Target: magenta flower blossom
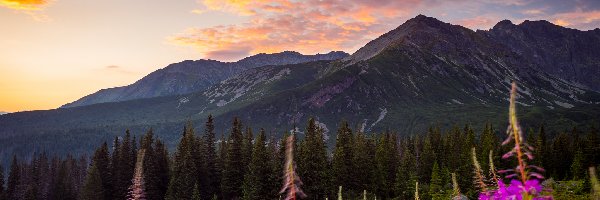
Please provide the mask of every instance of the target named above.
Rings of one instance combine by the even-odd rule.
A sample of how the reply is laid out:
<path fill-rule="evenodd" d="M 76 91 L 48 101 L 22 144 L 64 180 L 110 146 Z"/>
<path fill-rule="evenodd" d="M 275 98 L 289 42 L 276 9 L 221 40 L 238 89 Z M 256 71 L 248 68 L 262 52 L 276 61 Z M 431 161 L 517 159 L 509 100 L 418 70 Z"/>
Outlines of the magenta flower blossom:
<path fill-rule="evenodd" d="M 532 153 L 533 148 L 526 144 L 523 139 L 523 135 L 517 119 L 516 108 L 517 87 L 515 82 L 513 82 L 510 98 L 509 119 L 509 126 L 507 130 L 507 139 L 501 144 L 505 145 L 513 142 L 514 148 L 502 156 L 503 159 L 507 159 L 514 158 L 518 161 L 518 165 L 514 168 L 510 169 L 500 170 L 500 173 L 506 174 L 505 178 L 510 180 L 510 184 L 506 185 L 502 180 L 498 180 L 498 190 L 483 191 L 478 198 L 481 200 L 547 200 L 553 198 L 549 196 L 543 196 L 541 193 L 543 188 L 542 187 L 539 180 L 543 180 L 543 176 L 534 171 L 543 172 L 542 168 L 532 165 L 528 165 L 527 161 L 534 159 Z"/>
<path fill-rule="evenodd" d="M 553 197 L 544 197 L 539 195 L 542 190 L 542 186 L 538 180 L 529 180 L 524 184 L 518 180 L 512 179 L 509 185 L 507 185 L 500 181 L 498 183 L 498 190 L 490 191 L 485 193 L 481 193 L 479 197 L 480 200 L 526 200 L 530 199 L 535 200 L 551 200 Z"/>

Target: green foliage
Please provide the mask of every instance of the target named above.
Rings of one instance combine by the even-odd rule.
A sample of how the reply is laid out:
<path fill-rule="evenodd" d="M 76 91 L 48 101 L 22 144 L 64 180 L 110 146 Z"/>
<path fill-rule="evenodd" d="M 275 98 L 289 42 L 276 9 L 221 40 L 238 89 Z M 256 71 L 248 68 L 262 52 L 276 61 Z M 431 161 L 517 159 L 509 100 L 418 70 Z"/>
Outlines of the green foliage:
<path fill-rule="evenodd" d="M 328 180 L 329 176 L 328 177 L 329 170 L 328 165 L 329 165 L 327 148 L 324 139 L 323 130 L 316 125 L 315 120 L 312 118 L 309 120 L 305 130 L 305 138 L 300 144 L 297 153 L 298 160 L 297 164 L 298 168 L 297 167 L 298 175 L 301 177 L 304 184 L 303 191 L 308 195 L 310 199 L 321 199 L 327 196 L 331 187 Z M 363 164 L 369 164 L 368 162 Z"/>
<path fill-rule="evenodd" d="M 270 175 L 278 173 L 274 171 L 270 163 L 272 156 L 271 152 L 267 148 L 266 137 L 264 129 L 261 130 L 254 144 L 252 156 L 248 168 L 248 172 L 245 176 L 244 181 L 244 199 L 249 200 L 272 199 L 276 198 L 271 193 L 272 188 L 269 182 L 271 180 Z"/>
<path fill-rule="evenodd" d="M 175 200 L 178 199 L 185 199 L 191 197 L 193 192 L 194 186 L 196 184 L 197 168 L 193 153 L 197 147 L 193 127 L 189 121 L 184 128 L 183 136 L 174 157 L 172 175 L 167 192 L 167 199 Z"/>
<path fill-rule="evenodd" d="M 102 200 L 104 195 L 104 190 L 102 186 L 102 179 L 98 169 L 95 165 L 92 165 L 88 171 L 88 173 L 86 177 L 84 185 L 81 192 L 80 197 L 83 200 Z"/>
<path fill-rule="evenodd" d="M 342 185 L 346 187 L 346 190 L 352 193 L 357 189 L 356 179 L 352 176 L 347 175 L 355 173 L 354 153 L 353 134 L 346 121 L 341 121 L 339 129 L 338 127 L 335 149 L 334 147 L 332 162 L 333 184 L 338 186 Z"/>
<path fill-rule="evenodd" d="M 243 153 L 244 139 L 242 133 L 242 126 L 241 122 L 238 118 L 234 118 L 232 130 L 228 140 L 229 144 L 227 144 L 227 153 L 225 157 L 223 168 L 223 172 L 221 184 L 222 194 L 222 199 L 234 199 L 241 198 L 243 195 L 242 190 L 244 173 L 246 170 L 247 166 L 243 165 L 244 163 L 244 157 Z"/>
<path fill-rule="evenodd" d="M 220 174 L 218 157 L 215 145 L 215 135 L 214 118 L 210 115 L 209 115 L 205 124 L 204 134 L 202 139 L 204 144 L 203 148 L 204 164 L 205 172 L 204 177 L 199 178 L 200 184 L 203 189 L 201 192 L 202 199 L 207 199 L 211 198 L 215 195 L 220 195 Z"/>
<path fill-rule="evenodd" d="M 442 199 L 440 196 L 443 191 L 442 188 L 442 181 L 440 175 L 440 171 L 439 166 L 437 162 L 435 162 L 432 169 L 431 180 L 429 183 L 429 194 L 432 198 L 433 199 Z"/>

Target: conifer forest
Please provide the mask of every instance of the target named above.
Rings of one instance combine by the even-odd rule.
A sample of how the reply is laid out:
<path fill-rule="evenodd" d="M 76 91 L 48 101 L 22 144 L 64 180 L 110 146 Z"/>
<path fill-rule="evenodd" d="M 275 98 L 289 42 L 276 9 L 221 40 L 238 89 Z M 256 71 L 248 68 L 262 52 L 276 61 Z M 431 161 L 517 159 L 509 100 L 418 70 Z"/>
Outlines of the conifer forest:
<path fill-rule="evenodd" d="M 143 134 L 133 134 L 128 131 L 111 141 L 100 142 L 93 155 L 77 157 L 56 157 L 40 151 L 30 161 L 14 157 L 7 173 L 0 172 L 0 187 L 1 200 L 34 199 L 83 199 L 88 200 L 131 199 L 166 200 L 187 199 L 193 200 L 204 199 L 385 199 L 503 199 L 495 196 L 511 189 L 503 184 L 515 185 L 525 178 L 524 186 L 534 199 L 598 199 L 597 173 L 593 167 L 600 165 L 600 132 L 594 128 L 583 130 L 576 127 L 554 135 L 547 134 L 543 125 L 522 130 L 521 136 L 510 134 L 520 131 L 512 102 L 509 131 L 486 124 L 480 133 L 469 125 L 444 130 L 432 125 L 425 133 L 402 137 L 393 131 L 369 133 L 354 129 L 342 119 L 336 132 L 335 145 L 329 149 L 324 141 L 325 135 L 314 119 L 309 119 L 304 127 L 278 138 L 262 129 L 254 129 L 237 118 L 232 119 L 230 133 L 220 138 L 216 137 L 213 117 L 209 116 L 201 129 L 195 129 L 191 122 L 186 123 L 175 151 L 170 153 L 161 139 L 155 136 L 152 129 Z"/>

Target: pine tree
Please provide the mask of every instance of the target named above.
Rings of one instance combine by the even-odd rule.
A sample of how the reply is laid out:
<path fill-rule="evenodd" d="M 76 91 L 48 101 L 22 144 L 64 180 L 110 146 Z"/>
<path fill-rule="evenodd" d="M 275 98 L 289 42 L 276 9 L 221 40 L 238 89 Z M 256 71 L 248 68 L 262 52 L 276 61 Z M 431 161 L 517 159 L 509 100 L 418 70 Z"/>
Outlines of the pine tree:
<path fill-rule="evenodd" d="M 195 183 L 192 195 L 191 200 L 200 200 L 202 199 L 200 195 L 200 191 L 197 183 L 196 185 Z"/>
<path fill-rule="evenodd" d="M 21 169 L 16 156 L 15 154 L 12 161 L 8 178 L 8 183 L 6 193 L 6 199 L 17 199 L 17 196 L 19 192 L 17 187 L 21 184 L 20 175 Z"/>
<path fill-rule="evenodd" d="M 552 144 L 552 170 L 551 174 L 556 174 L 552 176 L 560 180 L 567 178 L 569 175 L 570 166 L 572 162 L 571 143 L 569 134 L 563 132 L 554 138 Z"/>
<path fill-rule="evenodd" d="M 481 151 L 479 152 L 482 152 L 479 157 L 479 160 L 481 160 L 481 165 L 483 170 L 489 169 L 488 162 L 489 164 L 488 152 L 492 151 L 494 152 L 498 152 L 497 150 L 497 146 L 499 146 L 499 140 L 495 134 L 494 134 L 492 126 L 490 123 L 487 123 L 481 136 Z"/>
<path fill-rule="evenodd" d="M 119 176 L 121 173 L 121 153 L 121 145 L 118 137 L 114 137 L 116 138 L 113 141 L 113 150 L 110 159 L 111 160 L 109 164 L 110 173 L 113 175 L 114 179 L 112 180 L 114 185 L 114 194 L 112 194 L 115 199 L 124 199 L 124 196 L 126 192 L 126 189 L 121 188 L 126 187 L 124 183 L 120 182 L 123 179 Z"/>
<path fill-rule="evenodd" d="M 92 165 L 89 170 L 83 187 L 80 195 L 80 199 L 85 200 L 102 200 L 105 195 L 104 194 L 104 190 L 102 184 L 102 178 L 97 167 L 93 165 Z"/>
<path fill-rule="evenodd" d="M 370 139 L 361 131 L 357 131 L 357 133 L 354 142 L 354 158 L 353 158 L 355 165 L 355 172 L 354 176 L 357 183 L 357 191 L 363 190 L 367 190 L 372 191 L 374 187 L 373 186 L 374 179 L 373 176 L 375 168 L 373 164 L 374 160 L 375 148 Z"/>
<path fill-rule="evenodd" d="M 585 167 L 583 165 L 584 161 L 583 160 L 583 154 L 581 150 L 577 150 L 574 157 L 573 161 L 570 167 L 570 171 L 572 175 L 572 179 L 575 180 L 580 180 L 586 177 L 585 173 L 586 171 Z"/>
<path fill-rule="evenodd" d="M 416 170 L 415 165 L 415 161 L 416 159 L 411 149 L 410 144 L 409 146 L 410 141 L 406 140 L 408 141 L 404 141 L 403 146 L 402 158 L 398 168 L 396 172 L 397 173 L 394 187 L 398 196 L 402 199 L 410 199 L 412 196 L 412 191 L 415 191 L 411 187 L 413 183 L 411 182 L 411 178 L 416 179 L 415 170 Z M 391 196 L 388 191 L 387 197 Z M 378 178 L 382 179 L 383 177 Z"/>
<path fill-rule="evenodd" d="M 266 146 L 266 139 L 265 130 L 262 128 L 254 144 L 252 156 L 251 160 L 249 164 L 248 172 L 245 177 L 244 190 L 244 199 L 251 200 L 267 199 L 276 198 L 273 196 L 271 196 L 271 189 L 269 183 L 269 176 L 274 173 L 275 173 L 269 162 L 272 156 Z"/>
<path fill-rule="evenodd" d="M 244 133 L 243 143 L 242 148 L 242 156 L 243 166 L 247 166 L 248 166 L 252 157 L 253 143 L 252 145 L 253 136 L 252 129 L 249 127 L 247 127 L 245 132 Z M 246 171 L 249 169 L 246 167 L 243 170 L 244 174 L 246 174 Z"/>
<path fill-rule="evenodd" d="M 164 146 L 161 141 L 154 139 L 153 129 L 150 129 L 142 138 L 140 143 L 141 149 L 144 149 L 145 153 L 143 164 L 143 176 L 144 182 L 145 198 L 149 200 L 163 200 L 168 184 L 168 160 Z"/>
<path fill-rule="evenodd" d="M 432 170 L 431 178 L 429 186 L 429 196 L 433 199 L 445 199 L 439 194 L 443 192 L 442 189 L 442 181 L 440 175 L 439 166 L 437 162 L 434 162 Z"/>
<path fill-rule="evenodd" d="M 547 154 L 548 152 L 547 146 L 547 142 L 545 130 L 543 124 L 542 124 L 537 135 L 537 141 L 536 139 L 535 149 L 536 161 L 537 165 L 543 168 L 548 169 L 549 166 Z"/>
<path fill-rule="evenodd" d="M 202 199 L 208 199 L 215 195 L 219 195 L 220 185 L 220 172 L 218 166 L 218 159 L 215 144 L 215 134 L 214 129 L 215 129 L 212 115 L 209 115 L 207 120 L 205 124 L 205 130 L 203 138 L 204 142 L 205 170 L 205 176 L 201 184 L 203 191 L 201 194 Z"/>
<path fill-rule="evenodd" d="M 92 165 L 96 167 L 101 178 L 104 197 L 104 199 L 108 200 L 113 198 L 113 181 L 109 166 L 110 161 L 109 156 L 108 146 L 106 142 L 104 142 L 101 147 L 96 150 L 92 159 Z M 59 171 L 60 174 L 60 168 Z"/>
<path fill-rule="evenodd" d="M 353 192 L 356 188 L 356 180 L 351 176 L 347 175 L 355 173 L 354 168 L 354 164 L 353 160 L 354 156 L 353 147 L 353 134 L 346 121 L 342 121 L 338 129 L 335 147 L 333 154 L 332 167 L 333 173 L 333 177 L 334 185 L 343 186 L 348 189 L 346 191 Z"/>
<path fill-rule="evenodd" d="M 177 148 L 174 159 L 172 175 L 169 185 L 166 199 L 172 200 L 181 199 L 187 199 L 191 197 L 193 192 L 194 186 L 196 184 L 197 174 L 196 163 L 194 159 L 193 153 L 196 143 L 193 126 L 189 121 L 184 128 L 183 136 Z"/>
<path fill-rule="evenodd" d="M 135 137 L 132 141 L 130 131 L 126 129 L 126 133 L 122 143 L 118 148 L 116 162 L 115 171 L 113 171 L 114 175 L 114 194 L 116 199 L 125 199 L 128 194 L 128 188 L 131 184 L 131 177 L 133 177 L 135 166 L 136 151 L 137 151 L 135 146 L 136 142 Z"/>
<path fill-rule="evenodd" d="M 394 188 L 396 181 L 398 166 L 398 152 L 396 143 L 397 141 L 396 137 L 392 134 L 387 132 L 381 136 L 377 143 L 377 147 L 375 155 L 375 172 L 374 176 L 376 179 L 377 195 L 386 198 L 390 198 L 395 196 L 394 193 L 395 189 Z"/>
<path fill-rule="evenodd" d="M 165 145 L 161 140 L 155 140 L 155 149 L 154 153 L 155 153 L 153 157 L 155 161 L 155 166 L 154 177 L 156 177 L 155 187 L 156 191 L 155 195 L 156 199 L 164 200 L 168 188 L 169 182 L 169 154 Z"/>
<path fill-rule="evenodd" d="M 307 125 L 305 133 L 306 135 L 304 139 L 299 146 L 297 155 L 298 159 L 297 163 L 298 167 L 297 171 L 302 178 L 304 185 L 303 189 L 310 199 L 322 199 L 328 194 L 328 183 L 327 179 L 328 167 L 327 148 L 323 137 L 323 130 L 317 126 L 314 119 L 310 118 Z"/>
<path fill-rule="evenodd" d="M 245 166 L 243 164 L 243 144 L 242 125 L 239 119 L 236 117 L 233 121 L 233 125 L 229 140 L 230 144 L 227 144 L 227 153 L 224 162 L 222 178 L 221 184 L 222 192 L 222 199 L 238 199 L 243 196 L 242 191 L 243 179 Z"/>
<path fill-rule="evenodd" d="M 0 200 L 5 200 L 5 191 L 4 184 L 5 186 L 4 175 L 4 169 L 2 165 L 0 163 Z"/>

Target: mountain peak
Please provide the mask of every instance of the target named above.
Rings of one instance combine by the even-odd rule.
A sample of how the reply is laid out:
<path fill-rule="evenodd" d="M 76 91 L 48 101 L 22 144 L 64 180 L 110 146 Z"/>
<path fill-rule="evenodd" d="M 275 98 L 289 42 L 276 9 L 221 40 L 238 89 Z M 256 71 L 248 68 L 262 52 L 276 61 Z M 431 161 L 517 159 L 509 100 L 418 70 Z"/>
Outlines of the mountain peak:
<path fill-rule="evenodd" d="M 504 20 L 503 20 L 497 23 L 493 28 L 494 29 L 505 29 L 510 28 L 516 26 L 516 25 L 512 23 L 513 22 L 507 19 L 506 19 Z"/>
<path fill-rule="evenodd" d="M 427 16 L 420 14 L 416 16 L 415 17 L 408 20 L 407 19 L 407 23 L 444 23 L 436 18 Z"/>

